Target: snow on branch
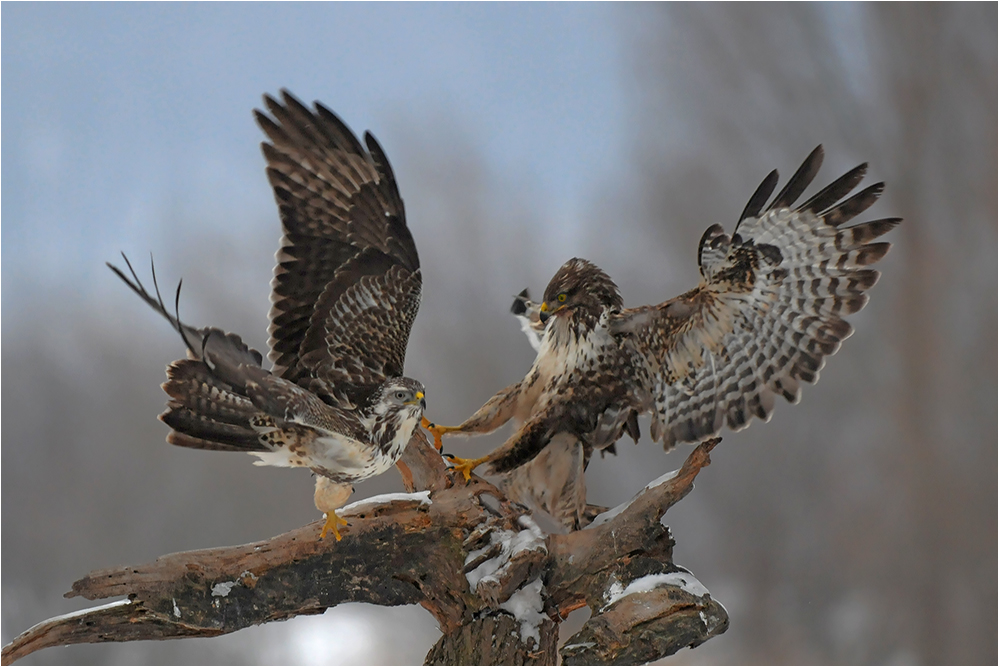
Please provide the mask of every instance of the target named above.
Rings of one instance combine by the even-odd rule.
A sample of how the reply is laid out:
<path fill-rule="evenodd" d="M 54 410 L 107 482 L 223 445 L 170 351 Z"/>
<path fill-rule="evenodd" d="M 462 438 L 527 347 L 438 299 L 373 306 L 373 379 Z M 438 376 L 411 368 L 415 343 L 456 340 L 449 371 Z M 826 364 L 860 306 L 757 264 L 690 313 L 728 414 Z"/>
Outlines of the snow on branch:
<path fill-rule="evenodd" d="M 418 603 L 435 616 L 444 635 L 427 655 L 427 664 L 466 663 L 555 664 L 558 651 L 565 663 L 634 663 L 654 660 L 723 632 L 729 623 L 724 610 L 692 575 L 672 562 L 673 539 L 660 521 L 667 509 L 687 494 L 718 438 L 696 447 L 678 472 L 653 482 L 628 503 L 583 530 L 563 535 L 545 535 L 521 506 L 510 503 L 496 487 L 475 476 L 468 484 L 448 471 L 422 434 L 416 434 L 399 466 L 408 493 L 362 499 L 342 510 L 349 523 L 342 541 L 319 540 L 319 521 L 259 543 L 170 554 L 144 565 L 98 570 L 75 582 L 67 595 L 117 601 L 47 620 L 21 634 L 1 652 L 4 666 L 43 648 L 71 644 L 222 635 L 253 625 L 319 612 L 344 602 L 359 601 L 389 606 Z M 587 604 L 593 612 L 590 620 L 563 648 L 557 649 L 558 625 L 568 612 Z"/>

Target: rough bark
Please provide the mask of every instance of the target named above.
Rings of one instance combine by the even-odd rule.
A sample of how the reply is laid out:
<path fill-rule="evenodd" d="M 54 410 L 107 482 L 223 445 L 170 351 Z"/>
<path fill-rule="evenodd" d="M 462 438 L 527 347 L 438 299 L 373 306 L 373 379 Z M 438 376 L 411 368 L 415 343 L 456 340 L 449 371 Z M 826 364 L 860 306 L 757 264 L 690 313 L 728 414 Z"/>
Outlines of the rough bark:
<path fill-rule="evenodd" d="M 667 509 L 687 494 L 718 438 L 698 446 L 677 473 L 650 484 L 625 506 L 598 517 L 587 529 L 564 535 L 543 535 L 520 507 L 507 501 L 497 488 L 475 476 L 468 484 L 449 473 L 422 434 L 415 436 L 400 466 L 406 488 L 425 494 L 355 503 L 343 513 L 349 524 L 342 541 L 318 540 L 318 522 L 262 542 L 166 555 L 149 564 L 95 571 L 75 583 L 66 597 L 122 598 L 115 603 L 44 621 L 20 635 L 1 652 L 4 666 L 42 648 L 69 644 L 222 635 L 253 625 L 305 614 L 318 614 L 342 602 L 360 601 L 383 605 L 420 604 L 435 616 L 444 635 L 427 654 L 426 664 L 555 664 L 559 655 L 565 663 L 613 664 L 647 662 L 699 644 L 728 628 L 726 613 L 690 575 L 672 563 L 673 539 L 661 520 Z M 557 652 L 558 624 L 569 612 L 584 605 L 591 607 L 592 619 Z"/>
<path fill-rule="evenodd" d="M 558 625 L 551 620 L 545 620 L 539 627 L 540 642 L 537 647 L 533 639 L 521 640 L 520 624 L 510 613 L 500 612 L 473 621 L 448 634 L 443 635 L 428 653 L 425 659 L 425 665 L 552 665 L 558 639 Z"/>

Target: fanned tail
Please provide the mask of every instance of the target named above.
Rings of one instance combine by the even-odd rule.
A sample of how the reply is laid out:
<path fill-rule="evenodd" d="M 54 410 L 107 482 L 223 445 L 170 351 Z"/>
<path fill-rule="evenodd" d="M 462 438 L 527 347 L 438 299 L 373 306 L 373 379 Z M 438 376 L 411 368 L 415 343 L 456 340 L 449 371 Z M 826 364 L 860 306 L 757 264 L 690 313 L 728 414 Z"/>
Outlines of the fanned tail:
<path fill-rule="evenodd" d="M 170 397 L 167 410 L 158 417 L 172 429 L 166 441 L 179 446 L 200 449 L 249 452 L 270 450 L 258 440 L 257 434 L 250 425 L 250 421 L 259 412 L 247 397 L 214 375 L 202 361 L 183 359 L 171 363 L 167 368 L 168 380 L 161 386 Z"/>
<path fill-rule="evenodd" d="M 260 353 L 246 345 L 239 336 L 213 327 L 198 329 L 184 323 L 178 316 L 181 282 L 177 288 L 173 315 L 166 307 L 159 290 L 152 261 L 151 266 L 155 298 L 145 289 L 124 252 L 123 256 L 132 278 L 108 262 L 109 268 L 144 301 L 167 320 L 180 335 L 188 350 L 190 358 L 175 361 L 167 367 L 168 380 L 161 386 L 170 398 L 167 410 L 158 417 L 173 429 L 166 440 L 175 445 L 201 449 L 250 452 L 269 450 L 260 441 L 249 421 L 261 412 L 249 399 L 247 385 L 252 386 L 268 373 L 261 368 L 262 358 Z"/>

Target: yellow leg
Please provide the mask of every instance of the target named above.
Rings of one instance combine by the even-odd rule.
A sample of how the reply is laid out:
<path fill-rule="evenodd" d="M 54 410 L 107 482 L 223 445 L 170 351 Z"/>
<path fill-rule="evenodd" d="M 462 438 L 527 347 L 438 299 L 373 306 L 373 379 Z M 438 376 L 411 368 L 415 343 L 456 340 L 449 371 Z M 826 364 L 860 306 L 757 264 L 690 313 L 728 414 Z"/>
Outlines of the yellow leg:
<path fill-rule="evenodd" d="M 460 427 L 436 425 L 425 418 L 422 418 L 421 426 L 433 435 L 435 448 L 440 452 L 443 448 L 442 437 L 444 434 L 460 430 Z"/>
<path fill-rule="evenodd" d="M 335 511 L 329 511 L 325 513 L 326 519 L 320 535 L 321 540 L 330 531 L 332 531 L 335 538 L 338 542 L 343 538 L 339 530 L 339 525 L 347 526 L 349 524 L 346 521 L 338 516 Z"/>
<path fill-rule="evenodd" d="M 467 459 L 451 456 L 453 455 L 444 455 L 452 465 L 451 469 L 459 471 L 463 474 L 466 481 L 470 480 L 472 471 L 477 467 L 489 460 L 488 456 L 475 459 Z"/>

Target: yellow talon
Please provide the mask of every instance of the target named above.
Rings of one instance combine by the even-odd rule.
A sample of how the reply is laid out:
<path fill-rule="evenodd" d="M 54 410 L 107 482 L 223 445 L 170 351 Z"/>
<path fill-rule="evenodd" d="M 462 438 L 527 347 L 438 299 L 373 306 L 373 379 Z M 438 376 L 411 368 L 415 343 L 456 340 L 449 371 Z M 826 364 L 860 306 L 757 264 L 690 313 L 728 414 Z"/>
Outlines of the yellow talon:
<path fill-rule="evenodd" d="M 452 470 L 460 471 L 463 475 L 466 481 L 470 481 L 473 469 L 489 460 L 488 456 L 475 459 L 469 459 L 461 458 L 450 455 L 445 455 L 446 459 L 452 464 Z"/>
<path fill-rule="evenodd" d="M 435 448 L 440 452 L 443 449 L 442 436 L 447 433 L 460 430 L 456 427 L 437 425 L 431 422 L 424 417 L 421 422 L 421 426 L 433 435 Z"/>
<path fill-rule="evenodd" d="M 340 517 L 333 511 L 329 511 L 324 514 L 326 519 L 323 527 L 321 531 L 320 538 L 323 539 L 328 532 L 332 531 L 335 538 L 338 542 L 343 538 L 339 530 L 339 525 L 347 526 L 348 524 L 344 519 Z"/>

